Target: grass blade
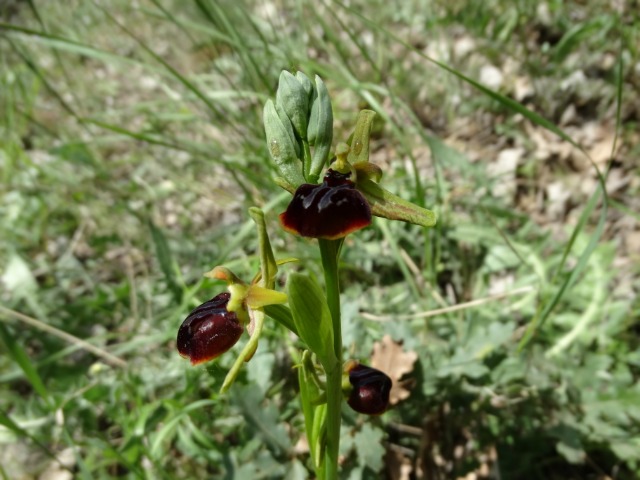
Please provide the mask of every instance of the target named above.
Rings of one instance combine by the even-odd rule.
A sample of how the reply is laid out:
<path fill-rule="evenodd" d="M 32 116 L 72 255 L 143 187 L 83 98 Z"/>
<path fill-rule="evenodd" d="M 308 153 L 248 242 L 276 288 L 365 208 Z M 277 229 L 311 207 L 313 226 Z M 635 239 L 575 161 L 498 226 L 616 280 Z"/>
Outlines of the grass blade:
<path fill-rule="evenodd" d="M 48 391 L 36 369 L 33 363 L 20 344 L 20 340 L 13 336 L 4 324 L 0 323 L 0 338 L 3 342 L 10 356 L 24 372 L 25 376 L 34 389 L 47 404 L 50 405 L 50 396 Z"/>
<path fill-rule="evenodd" d="M 162 230 L 157 227 L 150 218 L 147 223 L 150 230 L 157 258 L 162 272 L 163 272 L 167 285 L 173 296 L 176 303 L 180 304 L 182 300 L 183 290 L 180 286 L 176 274 L 177 265 L 174 260 L 166 238 Z"/>

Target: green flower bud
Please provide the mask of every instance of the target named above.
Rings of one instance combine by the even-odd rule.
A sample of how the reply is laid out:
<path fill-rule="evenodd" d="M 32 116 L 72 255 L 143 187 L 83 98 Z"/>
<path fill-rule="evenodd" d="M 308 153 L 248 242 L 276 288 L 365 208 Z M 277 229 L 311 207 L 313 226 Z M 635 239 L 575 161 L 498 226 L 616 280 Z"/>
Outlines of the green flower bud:
<path fill-rule="evenodd" d="M 295 150 L 295 154 L 298 159 L 301 158 L 301 151 L 299 142 L 294 133 L 294 131 L 290 121 L 286 113 L 282 107 L 276 103 L 275 105 L 276 111 L 292 142 Z"/>
<path fill-rule="evenodd" d="M 282 71 L 279 79 L 279 83 L 276 95 L 276 104 L 280 106 L 286 113 L 295 131 L 300 138 L 307 139 L 307 127 L 309 108 L 309 95 L 303 84 L 290 73 L 286 71 Z"/>
<path fill-rule="evenodd" d="M 312 183 L 316 182 L 327 161 L 329 154 L 333 138 L 333 118 L 331 102 L 328 91 L 319 76 L 315 76 L 316 88 L 316 94 L 312 104 L 310 115 L 308 133 L 309 143 L 314 146 L 314 150 L 311 163 L 309 179 Z"/>
<path fill-rule="evenodd" d="M 314 88 L 313 84 L 309 78 L 302 72 L 299 70 L 296 74 L 296 78 L 303 87 L 307 95 L 310 103 L 314 96 Z"/>
<path fill-rule="evenodd" d="M 295 143 L 291 138 L 286 124 L 280 117 L 272 100 L 268 100 L 265 104 L 263 115 L 263 120 L 269 153 L 275 164 L 280 175 L 290 184 L 296 187 L 305 182 L 302 172 L 302 166 L 297 157 Z"/>

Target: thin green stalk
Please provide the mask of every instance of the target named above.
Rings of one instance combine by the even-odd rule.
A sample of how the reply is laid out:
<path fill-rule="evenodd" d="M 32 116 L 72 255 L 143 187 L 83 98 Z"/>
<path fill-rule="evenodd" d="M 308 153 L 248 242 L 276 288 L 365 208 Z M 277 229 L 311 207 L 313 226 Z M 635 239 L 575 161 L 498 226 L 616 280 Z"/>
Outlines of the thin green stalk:
<path fill-rule="evenodd" d="M 342 359 L 341 317 L 340 308 L 340 294 L 338 272 L 338 260 L 343 240 L 331 240 L 319 239 L 320 250 L 326 288 L 327 302 L 332 317 L 334 340 L 334 351 L 339 361 Z"/>
<path fill-rule="evenodd" d="M 326 388 L 327 398 L 327 439 L 324 466 L 326 480 L 338 480 L 338 461 L 340 438 L 342 395 L 342 374 L 341 363 L 339 360 L 331 370 L 326 372 L 327 390 Z"/>
<path fill-rule="evenodd" d="M 340 301 L 340 294 L 338 272 L 338 260 L 343 240 L 329 240 L 319 239 L 319 243 L 324 274 L 328 307 L 331 313 L 333 327 L 334 349 L 337 363 L 331 368 L 326 368 L 327 418 L 327 438 L 324 468 L 326 480 L 338 480 L 338 462 L 340 435 L 342 396 L 342 347 Z"/>

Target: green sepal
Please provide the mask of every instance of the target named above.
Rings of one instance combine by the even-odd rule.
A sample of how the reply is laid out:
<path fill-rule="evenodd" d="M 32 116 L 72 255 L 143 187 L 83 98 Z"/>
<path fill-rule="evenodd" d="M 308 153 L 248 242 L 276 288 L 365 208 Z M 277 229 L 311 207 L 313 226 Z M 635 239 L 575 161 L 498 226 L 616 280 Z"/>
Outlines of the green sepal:
<path fill-rule="evenodd" d="M 317 357 L 325 368 L 332 367 L 337 361 L 333 345 L 333 329 L 331 315 L 321 288 L 315 279 L 309 276 L 293 272 L 289 277 L 287 283 L 287 290 L 291 312 L 299 335 L 301 339 Z"/>
<path fill-rule="evenodd" d="M 260 209 L 256 207 L 249 208 L 249 214 L 256 224 L 259 242 L 259 252 L 261 271 L 261 284 L 267 288 L 273 289 L 275 283 L 275 279 L 278 269 L 268 235 L 266 227 L 264 212 Z"/>
<path fill-rule="evenodd" d="M 285 178 L 281 177 L 274 177 L 274 183 L 283 189 L 287 191 L 293 195 L 296 191 L 297 187 L 288 182 Z"/>
<path fill-rule="evenodd" d="M 331 100 L 327 89 L 320 77 L 316 75 L 315 79 L 316 87 L 315 92 L 316 94 L 312 104 L 308 130 L 309 144 L 314 146 L 313 154 L 310 169 L 309 179 L 311 183 L 316 183 L 319 177 L 321 172 L 325 166 L 329 155 L 333 138 L 333 117 Z"/>
<path fill-rule="evenodd" d="M 405 222 L 427 227 L 433 227 L 436 223 L 436 215 L 433 211 L 420 207 L 393 194 L 367 178 L 361 179 L 359 177 L 355 187 L 364 195 L 370 206 L 372 214 L 376 216 Z"/>
<path fill-rule="evenodd" d="M 298 71 L 295 76 L 298 82 L 301 84 L 305 91 L 309 100 L 309 105 L 314 95 L 314 88 L 313 84 L 307 75 L 300 71 Z M 308 131 L 307 134 L 308 136 Z"/>
<path fill-rule="evenodd" d="M 248 289 L 245 298 L 246 305 L 252 309 L 262 308 L 268 305 L 287 303 L 287 296 L 285 293 L 276 291 L 276 290 L 265 288 L 259 285 L 251 285 Z"/>
<path fill-rule="evenodd" d="M 369 162 L 370 149 L 369 144 L 371 130 L 376 112 L 369 110 L 361 110 L 358 115 L 354 131 L 347 143 L 351 146 L 346 159 L 356 173 L 356 187 L 366 198 L 370 206 L 372 214 L 379 217 L 402 221 L 430 228 L 436 224 L 436 215 L 433 211 L 420 207 L 393 194 L 377 184 L 383 175 L 380 168 Z"/>
<path fill-rule="evenodd" d="M 278 88 L 276 94 L 276 104 L 282 107 L 286 113 L 294 129 L 300 138 L 307 139 L 307 127 L 309 108 L 309 95 L 302 83 L 293 75 L 289 72 L 284 70 L 280 73 Z"/>
<path fill-rule="evenodd" d="M 285 257 L 287 258 L 280 259 L 275 261 L 277 267 L 278 266 L 284 265 L 288 263 L 299 262 L 299 259 L 294 257 Z M 251 283 L 257 283 L 261 281 L 262 277 L 262 272 L 261 270 L 256 273 Z"/>
<path fill-rule="evenodd" d="M 378 184 L 381 179 L 383 174 L 382 169 L 378 166 L 372 163 L 368 162 L 359 162 L 352 165 L 352 166 L 356 173 L 356 177 L 357 181 L 362 181 L 359 179 L 369 179 Z"/>
<path fill-rule="evenodd" d="M 347 157 L 349 163 L 354 164 L 360 162 L 368 162 L 369 158 L 369 142 L 371 129 L 376 112 L 369 110 L 361 110 L 358 115 L 354 132 L 353 133 L 347 142 L 351 148 Z"/>
<path fill-rule="evenodd" d="M 302 166 L 298 159 L 296 152 L 295 142 L 291 138 L 285 125 L 278 114 L 275 105 L 272 100 L 267 100 L 264 107 L 263 118 L 268 149 L 270 155 L 275 164 L 279 174 L 289 183 L 296 187 L 305 182 L 302 173 Z"/>
<path fill-rule="evenodd" d="M 301 155 L 301 148 L 297 138 L 294 132 L 294 130 L 289 118 L 284 110 L 280 105 L 276 103 L 275 106 L 276 112 L 292 143 L 294 147 L 296 158 L 300 159 Z"/>
<path fill-rule="evenodd" d="M 227 268 L 223 266 L 216 266 L 211 270 L 202 275 L 208 278 L 225 281 L 228 285 L 237 284 L 244 284 L 232 271 Z"/>

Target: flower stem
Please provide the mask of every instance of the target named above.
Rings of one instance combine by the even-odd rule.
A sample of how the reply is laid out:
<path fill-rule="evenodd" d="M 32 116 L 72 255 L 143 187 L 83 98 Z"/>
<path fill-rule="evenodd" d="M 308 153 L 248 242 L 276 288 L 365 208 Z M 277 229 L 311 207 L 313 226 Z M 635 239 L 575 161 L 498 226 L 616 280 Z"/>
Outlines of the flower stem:
<path fill-rule="evenodd" d="M 325 459 L 324 464 L 325 480 L 338 480 L 338 462 L 340 435 L 342 396 L 342 347 L 340 301 L 340 295 L 338 271 L 338 260 L 343 240 L 331 240 L 319 239 L 319 243 L 325 280 L 327 301 L 332 319 L 334 347 L 336 362 L 331 368 L 326 368 L 327 418 L 327 439 Z"/>
<path fill-rule="evenodd" d="M 333 240 L 319 239 L 319 243 L 326 287 L 326 293 L 328 306 L 331 314 L 333 326 L 334 346 L 334 350 L 336 357 L 341 363 L 342 355 L 341 321 L 340 304 L 340 294 L 338 272 L 338 261 L 343 239 Z"/>

